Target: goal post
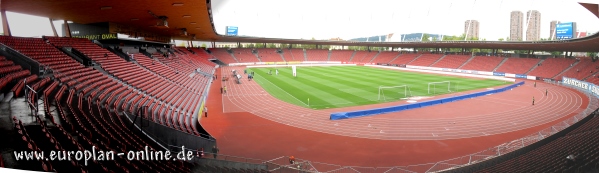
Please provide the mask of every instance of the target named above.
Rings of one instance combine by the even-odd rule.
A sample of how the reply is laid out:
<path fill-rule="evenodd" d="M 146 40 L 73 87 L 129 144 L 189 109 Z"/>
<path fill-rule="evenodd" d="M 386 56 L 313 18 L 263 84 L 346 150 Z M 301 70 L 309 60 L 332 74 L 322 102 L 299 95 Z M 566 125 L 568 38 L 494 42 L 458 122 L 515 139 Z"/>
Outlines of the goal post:
<path fill-rule="evenodd" d="M 391 100 L 399 100 L 403 98 L 407 98 L 412 96 L 410 89 L 408 85 L 402 85 L 398 86 L 379 86 L 378 91 L 378 99 L 379 101 L 384 100 L 382 101 Z"/>
<path fill-rule="evenodd" d="M 428 94 L 446 93 L 449 93 L 453 91 L 451 89 L 452 85 L 451 81 L 442 81 L 440 82 L 429 82 L 428 85 Z"/>

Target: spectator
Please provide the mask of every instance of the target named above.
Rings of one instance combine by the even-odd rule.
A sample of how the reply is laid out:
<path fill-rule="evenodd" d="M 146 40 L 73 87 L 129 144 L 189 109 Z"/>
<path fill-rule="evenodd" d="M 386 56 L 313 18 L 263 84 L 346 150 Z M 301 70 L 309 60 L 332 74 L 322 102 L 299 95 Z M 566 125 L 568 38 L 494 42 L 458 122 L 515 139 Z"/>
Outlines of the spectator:
<path fill-rule="evenodd" d="M 212 151 L 214 158 L 215 160 L 217 157 L 217 153 L 218 155 L 219 149 L 215 146 L 213 146 Z"/>
<path fill-rule="evenodd" d="M 571 154 L 566 157 L 567 161 L 567 165 L 570 166 L 574 165 L 577 161 L 576 156 L 577 158 L 577 154 Z"/>

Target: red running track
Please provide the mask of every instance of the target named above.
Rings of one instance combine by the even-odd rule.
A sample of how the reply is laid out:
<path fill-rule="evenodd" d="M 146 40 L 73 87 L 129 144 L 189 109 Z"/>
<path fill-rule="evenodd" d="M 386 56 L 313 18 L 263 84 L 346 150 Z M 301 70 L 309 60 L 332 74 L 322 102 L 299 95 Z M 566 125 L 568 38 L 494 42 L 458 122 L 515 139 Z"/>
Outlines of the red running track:
<path fill-rule="evenodd" d="M 535 88 L 530 83 L 507 92 L 441 105 L 389 114 L 335 121 L 328 120 L 330 112 L 341 110 L 313 110 L 289 104 L 270 96 L 257 83 L 245 81 L 241 84 L 233 84 L 231 80 L 225 84 L 228 88 L 228 93 L 221 96 L 220 91 L 221 81 L 215 81 L 208 97 L 209 117 L 200 119 L 202 124 L 217 140 L 223 154 L 268 160 L 285 155 L 291 155 L 308 160 L 350 166 L 360 166 L 377 167 L 418 164 L 435 162 L 474 153 L 539 131 L 576 114 L 588 106 L 588 97 L 576 91 L 539 82 Z M 535 106 L 530 105 L 533 94 L 537 101 Z M 549 90 L 549 96 L 544 96 L 545 88 Z M 230 67 L 216 70 L 231 71 Z M 222 110 L 235 111 L 226 113 Z"/>

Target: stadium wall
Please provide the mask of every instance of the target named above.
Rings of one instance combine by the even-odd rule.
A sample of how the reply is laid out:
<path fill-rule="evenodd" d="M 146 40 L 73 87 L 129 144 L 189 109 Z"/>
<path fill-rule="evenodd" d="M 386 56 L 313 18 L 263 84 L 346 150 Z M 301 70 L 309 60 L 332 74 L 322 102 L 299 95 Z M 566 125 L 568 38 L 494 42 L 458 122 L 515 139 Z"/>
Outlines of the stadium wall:
<path fill-rule="evenodd" d="M 135 124 L 136 128 L 144 133 L 163 146 L 172 151 L 181 151 L 181 146 L 184 146 L 186 150 L 191 150 L 195 151 L 203 148 L 205 152 L 206 150 L 217 144 L 216 143 L 215 139 L 211 137 L 200 137 L 180 131 L 173 129 L 173 128 L 150 121 L 143 118 L 138 118 L 138 120 L 134 121 L 135 117 L 134 115 L 127 115 L 126 117 L 133 123 Z"/>
<path fill-rule="evenodd" d="M 447 103 L 468 99 L 502 92 L 509 90 L 524 84 L 524 80 L 515 84 L 510 85 L 499 89 L 490 90 L 486 91 L 473 93 L 434 100 L 430 100 L 418 103 L 414 103 L 396 106 L 381 108 L 362 110 L 347 112 L 342 112 L 332 113 L 330 116 L 330 120 L 336 120 L 352 118 L 382 114 L 396 112 L 424 107 L 429 106 Z"/>

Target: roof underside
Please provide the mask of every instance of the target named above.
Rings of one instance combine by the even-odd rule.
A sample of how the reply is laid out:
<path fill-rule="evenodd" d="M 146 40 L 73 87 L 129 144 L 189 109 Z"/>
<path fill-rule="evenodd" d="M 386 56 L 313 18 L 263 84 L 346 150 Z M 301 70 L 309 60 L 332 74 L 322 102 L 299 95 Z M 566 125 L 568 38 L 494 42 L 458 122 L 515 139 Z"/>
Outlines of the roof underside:
<path fill-rule="evenodd" d="M 54 19 L 67 20 L 83 24 L 105 22 L 110 22 L 132 26 L 142 31 L 146 31 L 180 40 L 192 40 L 191 35 L 197 36 L 193 40 L 202 41 L 233 42 L 276 43 L 360 46 L 395 47 L 418 48 L 473 48 L 496 49 L 553 51 L 599 52 L 599 37 L 597 33 L 589 37 L 564 41 L 513 42 L 485 41 L 461 41 L 439 42 L 362 42 L 340 41 L 308 40 L 229 36 L 217 35 L 210 14 L 210 0 L 156 0 L 152 1 L 134 0 L 105 0 L 101 1 L 93 0 L 1 0 L 1 9 L 9 11 L 47 17 Z M 150 27 L 156 25 L 158 19 L 150 14 L 149 10 L 156 16 L 168 16 L 168 28 Z M 579 3 L 592 13 L 599 17 L 599 8 L 597 4 Z M 187 28 L 188 36 L 180 36 L 180 28 Z M 101 7 L 112 7 L 102 11 Z M 176 7 L 172 4 L 183 4 Z"/>

